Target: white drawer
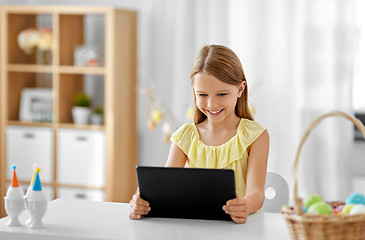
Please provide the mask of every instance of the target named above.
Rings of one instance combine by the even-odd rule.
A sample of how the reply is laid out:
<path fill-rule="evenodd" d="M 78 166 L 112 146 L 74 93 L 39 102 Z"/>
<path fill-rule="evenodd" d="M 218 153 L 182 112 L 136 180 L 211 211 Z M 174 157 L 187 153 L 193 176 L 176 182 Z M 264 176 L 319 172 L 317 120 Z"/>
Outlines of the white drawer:
<path fill-rule="evenodd" d="M 37 127 L 8 126 L 6 130 L 7 168 L 7 178 L 12 179 L 12 173 L 11 164 L 17 164 L 17 176 L 19 180 L 23 180 L 30 181 L 32 178 L 34 170 L 32 165 L 38 164 L 41 169 L 40 176 L 41 181 L 48 182 L 52 182 L 53 149 L 53 136 L 51 128 Z"/>
<path fill-rule="evenodd" d="M 105 182 L 105 135 L 103 131 L 88 130 L 58 129 L 58 182 L 62 184 L 72 184 L 103 187 Z"/>
<path fill-rule="evenodd" d="M 58 190 L 58 198 L 65 199 L 78 199 L 96 201 L 105 201 L 105 194 L 103 190 L 83 189 L 76 188 L 72 188 L 60 187 Z"/>

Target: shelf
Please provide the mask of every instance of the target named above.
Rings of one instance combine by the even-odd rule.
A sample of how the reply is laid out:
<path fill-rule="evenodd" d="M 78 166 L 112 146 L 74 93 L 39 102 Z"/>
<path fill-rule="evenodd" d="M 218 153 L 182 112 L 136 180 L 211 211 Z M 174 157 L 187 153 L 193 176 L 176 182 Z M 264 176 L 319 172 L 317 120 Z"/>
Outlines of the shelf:
<path fill-rule="evenodd" d="M 105 127 L 104 126 L 92 125 L 81 125 L 70 123 L 61 123 L 63 124 L 58 124 L 58 128 L 65 128 L 74 129 L 91 130 L 95 130 L 104 131 L 105 129 Z"/>
<path fill-rule="evenodd" d="M 101 74 L 101 75 L 105 74 L 105 67 L 87 66 L 88 67 L 70 66 L 60 66 L 58 67 L 58 71 L 59 73 L 80 74 Z"/>
<path fill-rule="evenodd" d="M 82 67 L 76 66 L 62 66 L 56 67 L 47 65 L 27 64 L 10 64 L 7 66 L 7 70 L 13 72 L 19 72 L 48 73 L 54 72 L 58 73 L 81 74 L 97 74 L 104 75 L 105 73 L 105 67 L 93 66 Z"/>
<path fill-rule="evenodd" d="M 30 181 L 29 179 L 29 181 L 25 180 L 20 180 L 20 179 L 18 180 L 20 185 L 29 185 Z M 42 185 L 47 186 L 52 186 L 53 184 L 54 183 L 45 182 L 47 181 L 42 181 Z M 9 184 L 9 182 L 10 184 L 12 180 L 10 179 L 6 179 L 5 182 Z"/>
<path fill-rule="evenodd" d="M 84 130 L 91 130 L 104 131 L 105 129 L 106 128 L 102 125 L 81 125 L 70 123 L 60 123 L 62 124 L 57 124 L 57 128 L 79 129 Z M 41 123 L 29 121 L 19 121 L 13 120 L 7 122 L 7 125 L 12 126 L 17 126 L 36 127 L 51 127 L 49 128 L 55 127 L 56 124 L 50 123 Z"/>
<path fill-rule="evenodd" d="M 53 124 L 51 123 L 41 123 L 29 121 L 18 121 L 12 120 L 7 122 L 7 125 L 12 126 L 19 126 L 36 127 L 48 127 L 52 128 L 53 126 Z"/>
<path fill-rule="evenodd" d="M 49 65 L 45 65 L 29 64 L 10 64 L 7 66 L 7 70 L 9 71 L 16 72 L 29 72 L 38 73 L 36 72 L 45 73 L 49 73 L 53 71 L 53 67 Z"/>
<path fill-rule="evenodd" d="M 98 190 L 103 190 L 104 192 L 105 188 L 106 187 L 90 186 L 83 185 L 69 184 L 57 184 L 58 187 L 74 188 L 83 189 Z"/>
<path fill-rule="evenodd" d="M 95 14 L 107 14 L 116 8 L 111 7 L 97 6 L 98 7 L 86 6 L 75 6 L 71 7 L 65 6 L 55 6 L 51 7 L 47 6 L 26 6 L 28 7 L 20 6 L 5 6 L 2 8 L 13 13 L 22 14 L 36 14 L 53 12 L 57 13 L 78 14 L 92 13 Z M 52 8 L 51 10 L 49 9 Z"/>
<path fill-rule="evenodd" d="M 50 173 L 52 179 L 45 179 L 44 185 L 48 185 L 53 198 L 57 198 L 62 188 L 78 189 L 89 188 L 103 191 L 106 201 L 128 202 L 137 187 L 135 167 L 138 163 L 138 142 L 137 93 L 135 89 L 138 84 L 138 38 L 138 16 L 136 11 L 111 7 L 89 6 L 2 6 L 0 17 L 0 67 L 1 71 L 0 82 L 0 195 L 6 196 L 6 184 L 9 180 L 6 174 L 9 169 L 8 160 L 19 162 L 29 170 L 28 164 L 38 159 L 37 154 L 50 150 L 50 155 L 43 158 L 46 166 L 51 166 L 51 170 L 43 171 Z M 63 163 L 67 162 L 59 153 L 64 152 L 76 155 L 90 151 L 77 149 L 60 151 L 60 131 L 78 131 L 93 134 L 103 134 L 103 139 L 97 142 L 97 146 L 103 145 L 103 149 L 99 150 L 97 157 L 105 166 L 100 172 L 105 182 L 97 187 L 92 182 L 80 183 L 73 181 L 61 185 L 60 179 L 61 173 L 66 173 Z M 91 108 L 102 106 L 105 114 L 103 125 L 78 125 L 73 123 L 72 110 L 74 106 L 74 96 L 79 93 L 87 93 L 92 100 Z M 18 44 L 19 32 L 30 28 L 39 29 L 44 27 L 52 29 L 52 50 L 44 52 L 38 51 L 24 51 Z M 52 122 L 21 121 L 18 119 L 35 119 L 43 105 L 51 103 L 41 99 L 41 95 L 35 95 L 28 102 L 24 90 L 30 89 L 52 89 Z M 21 148 L 19 142 L 7 133 L 7 129 L 22 127 L 40 131 L 46 130 L 53 135 L 45 140 L 51 147 L 34 141 L 24 140 Z M 96 47 L 98 66 L 75 66 L 75 50 L 81 46 Z M 22 102 L 31 105 L 26 111 L 30 117 L 19 117 Z M 10 157 L 10 153 L 24 152 L 17 149 L 30 150 L 25 156 Z M 0 217 L 5 216 L 4 199 L 0 198 Z M 7 147 L 7 143 L 12 143 L 11 152 Z M 87 163 L 91 164 L 87 156 Z M 29 184 L 26 180 L 23 184 Z"/>
<path fill-rule="evenodd" d="M 99 190 L 105 190 L 105 187 L 91 186 L 82 185 L 70 184 L 57 184 L 58 187 L 76 188 L 82 189 Z M 29 185 L 30 181 L 24 180 L 19 180 L 19 184 L 24 185 Z M 53 186 L 53 183 L 45 182 L 47 181 L 42 181 L 42 185 L 47 186 Z M 11 183 L 12 180 L 7 178 L 5 181 L 7 184 Z"/>

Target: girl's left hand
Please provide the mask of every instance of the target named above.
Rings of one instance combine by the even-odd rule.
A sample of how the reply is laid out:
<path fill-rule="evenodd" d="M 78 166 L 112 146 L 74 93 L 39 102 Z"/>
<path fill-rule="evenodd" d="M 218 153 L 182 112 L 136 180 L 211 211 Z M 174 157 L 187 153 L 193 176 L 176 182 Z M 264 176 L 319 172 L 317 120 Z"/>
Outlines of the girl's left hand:
<path fill-rule="evenodd" d="M 248 204 L 247 200 L 243 197 L 237 197 L 237 198 L 227 201 L 226 205 L 223 206 L 223 209 L 226 213 L 230 215 L 233 221 L 237 223 L 244 223 L 247 221 L 248 213 Z"/>

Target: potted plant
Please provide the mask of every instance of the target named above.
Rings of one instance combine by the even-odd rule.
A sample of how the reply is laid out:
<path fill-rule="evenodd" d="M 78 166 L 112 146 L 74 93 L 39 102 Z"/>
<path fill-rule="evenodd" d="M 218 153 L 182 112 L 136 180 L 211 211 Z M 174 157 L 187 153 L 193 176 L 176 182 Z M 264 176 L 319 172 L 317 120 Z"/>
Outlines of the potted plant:
<path fill-rule="evenodd" d="M 101 106 L 97 106 L 94 110 L 92 115 L 91 116 L 91 124 L 96 125 L 102 125 L 103 123 L 103 107 Z"/>
<path fill-rule="evenodd" d="M 79 93 L 75 95 L 74 100 L 74 106 L 72 109 L 72 114 L 73 120 L 75 124 L 88 124 L 91 113 L 91 108 L 90 110 L 91 102 L 90 98 L 87 94 L 83 93 Z"/>

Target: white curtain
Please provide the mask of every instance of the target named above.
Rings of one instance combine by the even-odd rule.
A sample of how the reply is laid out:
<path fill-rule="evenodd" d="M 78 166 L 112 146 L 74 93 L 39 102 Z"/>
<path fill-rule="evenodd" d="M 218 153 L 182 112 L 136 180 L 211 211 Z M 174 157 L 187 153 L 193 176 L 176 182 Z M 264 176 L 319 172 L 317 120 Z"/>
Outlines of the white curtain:
<path fill-rule="evenodd" d="M 156 87 L 156 91 L 181 123 L 187 122 L 186 111 L 193 103 L 189 77 L 191 64 L 195 53 L 205 44 L 224 44 L 232 48 L 239 56 L 242 62 L 248 81 L 250 103 L 257 109 L 253 117 L 268 128 L 271 140 L 268 170 L 277 172 L 285 176 L 292 190 L 292 170 L 295 153 L 302 135 L 309 123 L 320 115 L 332 110 L 339 110 L 351 113 L 351 102 L 353 62 L 353 43 L 355 39 L 353 0 L 229 0 L 225 1 L 197 0 L 156 0 L 145 2 L 141 8 L 140 81 L 142 85 L 153 83 Z M 320 194 L 327 200 L 343 200 L 350 192 L 350 180 L 351 172 L 348 166 L 351 158 L 353 125 L 341 119 L 328 119 L 315 129 L 305 144 L 300 160 L 298 182 L 301 197 L 313 192 Z M 140 147 L 147 151 L 141 151 L 142 164 L 155 165 L 163 165 L 168 153 L 169 145 L 161 146 L 161 142 L 155 140 L 160 134 L 156 131 L 143 134 Z M 151 162 L 151 156 L 158 157 L 158 161 Z M 145 125 L 145 117 L 141 117 L 141 125 Z M 141 102 L 141 109 L 145 108 L 146 102 Z"/>
<path fill-rule="evenodd" d="M 184 123 L 190 121 L 186 111 L 193 106 L 193 93 L 190 83 L 190 71 L 193 59 L 198 50 L 205 44 L 228 44 L 228 2 L 219 0 L 156 0 L 152 1 L 146 0 L 140 8 L 140 77 L 140 87 L 144 88 L 152 85 L 160 99 L 172 113 L 176 121 L 175 128 Z M 157 125 L 156 131 L 146 131 L 146 122 L 148 111 L 148 99 L 141 95 L 139 106 L 139 123 L 141 127 L 140 148 L 139 164 L 163 166 L 167 159 L 170 145 L 162 143 L 161 124 Z"/>
<path fill-rule="evenodd" d="M 352 114 L 351 105 L 355 32 L 354 23 L 354 2 L 345 0 L 315 0 L 237 1 L 233 0 L 230 10 L 232 11 L 230 41 L 243 60 L 249 86 L 253 86 L 250 98 L 257 110 L 256 119 L 268 127 L 271 138 L 269 162 L 269 170 L 282 173 L 292 188 L 292 169 L 296 150 L 303 132 L 316 117 L 331 110 L 340 110 Z M 310 193 L 319 193 L 327 200 L 342 200 L 349 196 L 351 171 L 350 166 L 353 138 L 353 125 L 341 119 L 329 119 L 322 122 L 312 133 L 305 144 L 300 158 L 298 184 L 301 198 Z"/>

